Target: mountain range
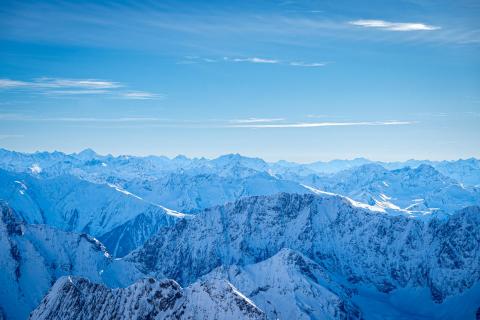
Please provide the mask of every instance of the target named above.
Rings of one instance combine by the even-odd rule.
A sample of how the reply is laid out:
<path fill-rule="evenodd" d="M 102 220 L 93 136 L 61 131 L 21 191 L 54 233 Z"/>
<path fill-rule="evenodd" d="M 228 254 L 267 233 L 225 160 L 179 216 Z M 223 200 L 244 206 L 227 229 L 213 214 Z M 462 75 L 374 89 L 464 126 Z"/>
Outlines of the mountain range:
<path fill-rule="evenodd" d="M 451 161 L 410 161 L 387 163 L 360 159 L 300 164 L 283 161 L 274 163 L 233 154 L 214 159 L 178 157 L 171 159 L 164 157 L 102 156 L 89 149 L 75 154 L 40 152 L 29 154 L 0 149 L 0 233 L 2 284 L 0 291 L 0 314 L 8 319 L 34 319 L 121 318 L 287 319 L 469 319 L 480 311 L 480 161 L 475 159 Z"/>

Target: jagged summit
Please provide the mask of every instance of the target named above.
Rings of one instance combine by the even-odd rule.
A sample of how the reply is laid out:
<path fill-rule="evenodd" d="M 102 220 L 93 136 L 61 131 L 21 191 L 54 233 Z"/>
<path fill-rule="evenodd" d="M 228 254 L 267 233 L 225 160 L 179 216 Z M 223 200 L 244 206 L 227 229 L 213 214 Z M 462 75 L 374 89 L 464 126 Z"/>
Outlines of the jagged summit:
<path fill-rule="evenodd" d="M 58 277 L 71 275 L 89 279 L 88 289 L 95 283 L 103 284 L 106 299 L 119 287 L 126 288 L 143 278 L 172 279 L 185 286 L 180 292 L 184 296 L 191 291 L 210 301 L 208 310 L 238 310 L 247 299 L 263 311 L 267 318 L 326 319 L 359 318 L 400 318 L 407 309 L 412 317 L 423 318 L 459 317 L 470 318 L 480 303 L 478 250 L 480 189 L 474 185 L 480 181 L 479 161 L 430 162 L 389 163 L 357 161 L 336 161 L 319 165 L 287 163 L 267 163 L 260 159 L 233 154 L 214 159 L 171 159 L 164 157 L 106 156 L 88 160 L 61 153 L 17 153 L 0 150 L 0 199 L 6 200 L 10 208 L 0 222 L 1 271 L 0 307 L 9 319 L 24 319 Z M 218 299 L 231 294 L 235 297 L 227 309 L 219 308 Z M 452 314 L 454 305 L 462 305 L 462 313 Z M 191 309 L 194 314 L 207 313 L 206 309 Z M 65 303 L 69 306 L 71 299 L 59 300 L 58 308 Z M 116 308 L 123 310 L 130 305 L 121 303 Z M 223 280 L 213 285 L 205 284 L 211 280 Z M 140 284 L 141 290 L 150 290 L 148 285 Z M 46 314 L 55 309 L 48 306 Z M 145 300 L 140 297 L 139 308 Z"/>
<path fill-rule="evenodd" d="M 475 258 L 479 253 L 476 239 L 480 236 L 480 215 L 460 211 L 448 218 L 443 217 L 424 220 L 381 214 L 353 206 L 340 197 L 287 194 L 246 198 L 225 206 L 207 210 L 195 219 L 182 221 L 172 228 L 165 230 L 145 244 L 143 248 L 125 258 L 139 270 L 148 270 L 152 274 L 162 277 L 172 277 L 185 284 L 223 265 L 246 265 L 267 259 L 286 247 L 302 253 L 334 274 L 360 283 L 374 285 L 379 291 L 387 293 L 405 287 L 429 288 L 433 300 L 440 302 L 469 288 L 480 279 L 480 266 Z M 460 251 L 463 255 L 446 255 L 445 245 L 454 246 L 453 252 Z M 472 207 L 467 212 L 475 212 L 479 207 Z M 426 273 L 418 273 L 419 266 L 424 269 Z M 177 239 L 173 242 L 166 239 Z"/>
<path fill-rule="evenodd" d="M 322 267 L 302 254 L 289 248 L 282 248 L 277 254 L 261 262 L 244 266 L 220 267 L 203 277 L 209 279 L 216 278 L 220 279 L 227 278 L 240 290 L 248 295 L 267 315 L 268 319 L 361 319 L 361 313 L 358 307 L 350 301 L 351 292 L 347 289 L 340 286 L 333 281 Z"/>
<path fill-rule="evenodd" d="M 198 282 L 187 288 L 183 289 L 173 280 L 164 280 L 158 281 L 152 278 L 141 280 L 125 288 L 117 289 L 110 289 L 102 285 L 93 283 L 85 279 L 68 276 L 61 278 L 55 283 L 49 293 L 31 314 L 29 318 L 33 320 L 48 319 L 108 319 L 112 318 L 129 320 L 156 319 L 265 319 L 263 312 L 242 295 L 231 285 L 223 280 L 215 280 Z"/>

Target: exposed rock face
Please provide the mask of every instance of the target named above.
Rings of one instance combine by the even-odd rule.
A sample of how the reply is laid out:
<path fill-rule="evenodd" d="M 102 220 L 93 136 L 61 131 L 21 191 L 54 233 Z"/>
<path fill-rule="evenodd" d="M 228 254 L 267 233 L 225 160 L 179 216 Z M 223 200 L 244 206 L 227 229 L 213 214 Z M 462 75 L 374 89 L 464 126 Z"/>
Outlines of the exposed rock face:
<path fill-rule="evenodd" d="M 337 283 L 316 263 L 299 253 L 289 249 L 284 249 L 269 259 L 255 264 L 244 266 L 220 267 L 203 277 L 207 279 L 227 279 L 254 301 L 257 306 L 264 311 L 269 319 L 361 319 L 361 313 L 358 307 L 351 302 L 352 291 Z"/>
<path fill-rule="evenodd" d="M 311 175 L 306 177 L 290 176 L 289 178 L 320 190 L 347 196 L 355 200 L 389 210 L 403 210 L 412 213 L 426 213 L 440 210 L 448 214 L 468 206 L 480 205 L 480 189 L 476 187 L 463 185 L 450 177 L 442 174 L 430 165 L 422 164 L 413 169 L 409 167 L 393 170 L 388 170 L 378 164 L 371 163 L 328 176 Z"/>
<path fill-rule="evenodd" d="M 44 225 L 27 225 L 20 221 L 17 214 L 4 203 L 0 203 L 0 284 L 0 313 L 4 313 L 8 320 L 25 319 L 31 310 L 36 307 L 58 277 L 71 274 L 84 276 L 97 281 L 101 281 L 101 273 L 112 260 L 103 246 L 96 239 L 84 234 L 76 234 L 57 230 Z"/>
<path fill-rule="evenodd" d="M 0 169 L 0 198 L 8 202 L 22 220 L 30 224 L 45 224 L 61 230 L 80 233 L 87 233 L 100 239 L 105 240 L 105 244 L 114 256 L 121 257 L 140 246 L 163 226 L 170 225 L 184 215 L 148 202 L 112 184 L 101 184 L 89 182 L 70 175 L 64 175 L 52 178 L 40 178 L 25 174 L 7 172 Z"/>
<path fill-rule="evenodd" d="M 93 283 L 83 278 L 63 277 L 56 282 L 48 294 L 30 316 L 31 320 L 50 319 L 123 319 L 127 320 L 134 319 L 245 319 L 265 319 L 265 315 L 254 305 L 226 281 L 216 280 L 198 282 L 183 290 L 174 280 L 157 281 L 152 278 L 141 280 L 128 287 L 119 289 L 110 289 L 102 285 Z"/>
<path fill-rule="evenodd" d="M 392 216 L 358 208 L 342 197 L 287 194 L 268 197 L 252 197 L 205 211 L 194 219 L 182 221 L 171 228 L 164 229 L 140 249 L 127 256 L 122 263 L 136 266 L 126 270 L 140 270 L 145 274 L 176 279 L 185 285 L 223 265 L 246 265 L 264 260 L 274 255 L 283 248 L 291 248 L 310 258 L 331 273 L 344 277 L 351 283 L 373 284 L 379 291 L 387 293 L 397 288 L 408 287 L 428 287 L 432 297 L 438 304 L 450 295 L 459 294 L 480 280 L 480 207 L 467 208 L 447 217 L 410 218 L 405 216 Z"/>

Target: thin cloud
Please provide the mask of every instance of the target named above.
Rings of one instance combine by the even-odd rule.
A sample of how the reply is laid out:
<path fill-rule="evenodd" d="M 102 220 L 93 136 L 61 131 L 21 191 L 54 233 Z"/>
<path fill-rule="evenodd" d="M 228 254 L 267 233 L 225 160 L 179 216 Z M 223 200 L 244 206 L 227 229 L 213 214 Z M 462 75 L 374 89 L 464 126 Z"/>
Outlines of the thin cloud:
<path fill-rule="evenodd" d="M 295 61 L 297 62 L 291 62 L 288 64 L 292 66 L 305 67 L 322 67 L 326 65 L 326 63 L 310 63 L 299 61 Z"/>
<path fill-rule="evenodd" d="M 352 25 L 367 28 L 374 28 L 392 31 L 431 31 L 441 29 L 440 27 L 426 24 L 422 23 L 407 23 L 391 22 L 383 20 L 376 20 L 360 19 L 362 20 L 349 21 L 348 23 Z"/>
<path fill-rule="evenodd" d="M 55 78 L 44 77 L 34 79 L 31 81 L 27 81 L 8 79 L 0 79 L 0 90 L 16 90 L 29 91 L 33 93 L 55 96 L 65 96 L 69 95 L 73 96 L 86 95 L 109 95 L 125 99 L 136 100 L 146 100 L 163 98 L 164 96 L 159 94 L 143 91 L 124 91 L 126 86 L 117 82 L 97 79 L 77 79 Z"/>
<path fill-rule="evenodd" d="M 51 88 L 74 88 L 97 89 L 110 89 L 122 87 L 122 85 L 116 82 L 102 80 L 96 79 L 71 79 L 53 78 L 49 78 L 45 77 L 43 78 L 35 79 L 32 84 L 40 87 Z"/>
<path fill-rule="evenodd" d="M 14 80 L 8 79 L 0 79 L 0 89 L 6 89 L 22 87 L 26 87 L 30 84 L 27 82 Z"/>
<path fill-rule="evenodd" d="M 212 129 L 213 128 L 304 128 L 327 127 L 362 126 L 388 126 L 409 125 L 417 123 L 417 121 L 400 121 L 396 120 L 378 121 L 343 122 L 339 121 L 323 122 L 308 122 L 284 123 L 285 119 L 281 118 L 251 118 L 243 119 L 221 120 L 217 119 L 211 120 L 198 120 L 172 119 L 153 117 L 125 117 L 109 118 L 87 117 L 40 117 L 18 114 L 0 114 L 0 121 L 15 121 L 38 122 L 60 122 L 84 124 L 103 123 L 101 124 L 111 123 L 127 125 L 129 126 L 136 125 L 143 127 L 148 126 L 153 127 L 196 128 Z"/>
<path fill-rule="evenodd" d="M 241 62 L 255 63 L 266 64 L 277 64 L 281 61 L 275 59 L 263 58 L 254 57 L 242 58 L 233 58 L 226 57 L 222 58 L 226 61 Z"/>
<path fill-rule="evenodd" d="M 131 92 L 127 92 L 122 94 L 121 97 L 125 99 L 138 100 L 145 100 L 158 99 L 163 98 L 163 95 L 161 95 L 149 92 L 141 91 L 133 91 Z"/>
<path fill-rule="evenodd" d="M 0 115 L 0 121 L 16 121 L 39 122 L 83 122 L 81 123 L 90 122 L 129 122 L 155 122 L 168 121 L 168 119 L 161 118 L 155 117 L 123 117 L 109 118 L 87 117 L 39 117 L 21 114 L 5 113 Z"/>
<path fill-rule="evenodd" d="M 104 94 L 112 92 L 108 90 L 50 90 L 52 91 L 47 91 L 43 92 L 44 94 L 51 95 L 83 95 L 100 94 Z"/>
<path fill-rule="evenodd" d="M 228 57 L 226 56 L 221 59 L 205 58 L 200 57 L 196 56 L 186 56 L 184 60 L 177 62 L 177 64 L 192 64 L 206 62 L 206 63 L 225 62 L 243 63 L 262 64 L 267 64 L 284 65 L 298 67 L 322 67 L 328 64 L 325 62 L 316 62 L 294 61 L 284 61 L 277 59 L 271 58 L 249 57 Z"/>
<path fill-rule="evenodd" d="M 282 118 L 249 118 L 247 119 L 238 119 L 230 120 L 230 122 L 235 123 L 262 123 L 277 122 L 285 120 Z"/>
<path fill-rule="evenodd" d="M 244 124 L 234 125 L 228 126 L 235 128 L 304 128 L 323 127 L 346 126 L 379 126 L 402 125 L 409 125 L 415 123 L 410 121 L 375 121 L 371 122 L 307 122 L 297 123 L 275 124 Z"/>
<path fill-rule="evenodd" d="M 0 79 L 0 88 L 5 88 L 9 89 L 18 88 L 46 89 L 55 88 L 73 88 L 96 89 L 107 89 L 118 88 L 122 86 L 118 83 L 114 82 L 95 79 L 72 79 L 50 78 L 45 78 L 38 78 L 31 81 L 23 81 L 8 79 Z"/>
<path fill-rule="evenodd" d="M 110 118 L 99 118 L 77 117 L 61 117 L 57 118 L 44 118 L 30 119 L 34 121 L 61 122 L 118 122 L 122 123 L 129 122 L 153 122 L 162 121 L 165 119 L 150 117 L 132 117 Z"/>

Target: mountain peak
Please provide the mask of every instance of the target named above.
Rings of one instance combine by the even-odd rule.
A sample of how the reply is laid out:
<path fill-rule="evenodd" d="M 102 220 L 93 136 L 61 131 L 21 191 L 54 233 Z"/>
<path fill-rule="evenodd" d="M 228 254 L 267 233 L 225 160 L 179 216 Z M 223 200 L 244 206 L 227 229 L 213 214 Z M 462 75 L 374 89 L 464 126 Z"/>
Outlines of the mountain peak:
<path fill-rule="evenodd" d="M 437 170 L 431 165 L 422 163 L 415 169 L 414 170 L 415 172 L 425 174 L 432 175 L 439 174 L 441 173 Z"/>
<path fill-rule="evenodd" d="M 92 159 L 98 157 L 98 155 L 94 150 L 90 148 L 87 148 L 76 154 L 74 155 L 78 158 L 83 160 L 87 160 Z"/>

